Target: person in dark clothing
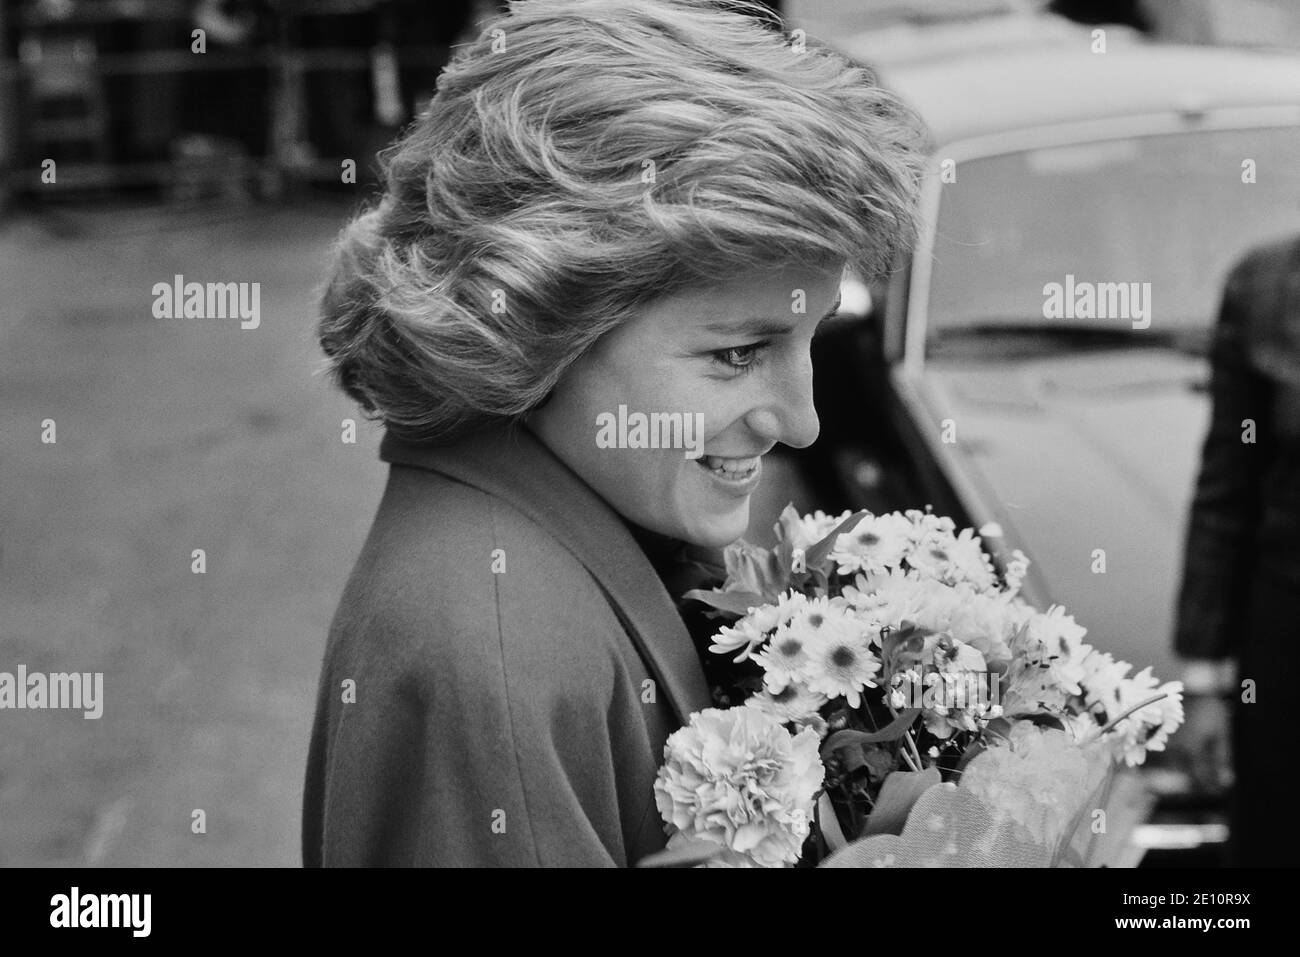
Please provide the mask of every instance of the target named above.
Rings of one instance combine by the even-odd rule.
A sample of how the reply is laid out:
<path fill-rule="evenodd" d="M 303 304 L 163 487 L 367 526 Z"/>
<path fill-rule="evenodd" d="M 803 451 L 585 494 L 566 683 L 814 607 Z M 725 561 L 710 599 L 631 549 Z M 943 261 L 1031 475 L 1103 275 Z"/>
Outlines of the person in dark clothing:
<path fill-rule="evenodd" d="M 238 143 L 250 157 L 265 157 L 269 151 L 269 135 L 271 73 L 266 63 L 261 61 L 272 38 L 271 10 L 266 0 L 202 0 L 193 6 L 192 27 L 204 30 L 205 55 L 211 59 L 185 74 L 182 101 L 181 132 L 228 139 Z M 238 65 L 225 69 L 217 67 L 225 58 L 238 58 Z M 187 34 L 186 45 L 192 40 Z"/>
<path fill-rule="evenodd" d="M 406 0 L 383 0 L 377 6 L 379 39 L 395 48 L 399 68 L 400 93 L 405 119 L 415 117 L 435 93 L 437 77 L 450 58 L 452 45 L 463 37 L 474 15 L 474 0 L 446 0 L 436 5 Z"/>
<path fill-rule="evenodd" d="M 1079 23 L 1092 25 L 1103 24 L 1115 24 L 1128 26 L 1143 32 L 1149 32 L 1152 28 L 1150 18 L 1144 10 L 1140 0 L 1053 0 L 1046 6 L 1049 11 Z"/>
<path fill-rule="evenodd" d="M 1287 806 L 1290 753 L 1280 746 L 1288 729 L 1300 669 L 1294 647 L 1300 615 L 1300 236 L 1256 249 L 1233 269 L 1227 281 L 1212 348 L 1212 415 L 1190 514 L 1174 649 L 1187 660 L 1187 724 L 1177 743 L 1200 778 L 1209 776 L 1217 746 L 1230 745 L 1235 781 L 1229 801 L 1230 827 L 1229 862 L 1237 866 L 1294 866 L 1300 859 L 1300 829 L 1279 811 Z M 1236 675 L 1225 664 L 1235 657 Z"/>

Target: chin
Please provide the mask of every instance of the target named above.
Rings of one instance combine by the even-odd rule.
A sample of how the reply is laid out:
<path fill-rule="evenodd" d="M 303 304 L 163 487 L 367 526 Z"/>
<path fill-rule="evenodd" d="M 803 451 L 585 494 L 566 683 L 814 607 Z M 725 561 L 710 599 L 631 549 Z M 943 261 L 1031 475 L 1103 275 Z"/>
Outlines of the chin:
<path fill-rule="evenodd" d="M 686 541 L 695 545 L 718 548 L 728 546 L 745 535 L 749 525 L 749 503 L 747 499 L 741 506 L 722 515 L 705 515 L 694 517 L 693 521 L 686 522 L 681 537 Z"/>

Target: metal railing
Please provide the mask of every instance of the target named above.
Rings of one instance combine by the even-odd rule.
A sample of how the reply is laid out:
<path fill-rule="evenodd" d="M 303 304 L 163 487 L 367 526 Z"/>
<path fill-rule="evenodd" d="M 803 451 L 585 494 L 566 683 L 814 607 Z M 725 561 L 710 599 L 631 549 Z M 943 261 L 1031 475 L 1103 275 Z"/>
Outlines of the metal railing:
<path fill-rule="evenodd" d="M 362 177 L 369 162 L 364 143 L 357 143 L 362 155 L 324 157 L 307 136 L 308 78 L 313 73 L 350 74 L 360 83 L 415 67 L 432 73 L 450 57 L 450 46 L 396 47 L 383 43 L 370 47 L 309 48 L 296 43 L 295 17 L 307 12 L 316 17 L 337 13 L 365 13 L 375 6 L 374 0 L 319 0 L 278 4 L 259 45 L 212 48 L 199 55 L 188 46 L 191 5 L 175 0 L 109 0 L 103 3 L 70 5 L 68 15 L 52 22 L 27 6 L 17 19 L 19 57 L 6 57 L 6 29 L 13 33 L 15 24 L 6 25 L 0 8 L 0 193 L 66 192 L 134 185 L 171 185 L 203 175 L 203 159 L 179 154 L 164 160 L 111 159 L 95 143 L 104 143 L 112 105 L 104 94 L 105 81 L 126 77 L 181 77 L 201 73 L 258 74 L 265 78 L 266 101 L 261 107 L 266 151 L 235 150 L 221 154 L 225 179 L 256 183 L 262 195 L 279 195 L 300 182 L 340 178 L 343 160 L 353 159 Z M 122 18 L 184 21 L 185 48 L 101 53 L 85 32 L 79 41 L 76 34 L 101 22 Z M 90 115 L 48 119 L 40 114 L 45 105 L 61 96 L 73 102 L 80 96 L 91 103 Z M 77 122 L 85 123 L 85 149 L 61 158 L 56 144 L 78 142 Z M 370 124 L 378 139 L 387 139 L 409 115 Z M 47 155 L 59 164 L 56 182 L 43 182 L 41 164 Z"/>

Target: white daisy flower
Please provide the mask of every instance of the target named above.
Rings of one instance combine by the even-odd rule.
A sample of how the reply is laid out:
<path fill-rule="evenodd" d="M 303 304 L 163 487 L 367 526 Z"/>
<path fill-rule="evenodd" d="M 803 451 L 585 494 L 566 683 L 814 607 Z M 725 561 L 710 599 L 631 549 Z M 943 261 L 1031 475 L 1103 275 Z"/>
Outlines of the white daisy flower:
<path fill-rule="evenodd" d="M 836 562 L 838 574 L 845 575 L 856 573 L 881 571 L 898 566 L 908 550 L 910 523 L 895 512 L 878 516 L 865 516 L 850 532 L 839 535 L 829 557 Z"/>
<path fill-rule="evenodd" d="M 1090 714 L 1095 714 L 1097 720 L 1104 724 L 1108 719 L 1101 717 L 1106 713 L 1117 715 L 1122 709 L 1124 694 L 1122 687 L 1131 668 L 1130 663 L 1115 660 L 1110 653 L 1095 649 L 1083 658 L 1082 664 L 1084 673 L 1079 682 L 1083 689 L 1084 703 Z"/>
<path fill-rule="evenodd" d="M 970 528 L 961 531 L 949 548 L 950 564 L 958 579 L 969 582 L 978 589 L 985 590 L 992 588 L 996 585 L 996 573 L 991 559 L 983 548 L 981 541 Z"/>
<path fill-rule="evenodd" d="M 827 515 L 820 509 L 811 514 L 803 516 L 794 528 L 791 543 L 797 549 L 807 550 L 822 540 L 840 523 L 851 515 L 853 511 L 847 510 L 836 516 Z"/>
<path fill-rule="evenodd" d="M 775 718 L 782 723 L 806 724 L 828 701 L 825 695 L 815 692 L 796 682 L 789 682 L 780 692 L 761 691 L 749 697 L 745 702 L 745 706 L 755 708 Z"/>
<path fill-rule="evenodd" d="M 1007 592 L 1012 595 L 1018 594 L 1031 563 L 1028 557 L 1022 550 L 1017 548 L 1012 553 L 1011 558 L 1007 563 L 1004 575 Z"/>
<path fill-rule="evenodd" d="M 781 595 L 775 605 L 767 604 L 749 609 L 747 614 L 732 625 L 722 627 L 709 648 L 713 653 L 726 654 L 739 650 L 740 654 L 734 658 L 734 662 L 741 662 L 749 658 L 754 652 L 778 627 L 789 622 L 807 601 L 805 596 L 792 590 Z"/>
<path fill-rule="evenodd" d="M 927 576 L 949 583 L 968 582 L 982 591 L 992 589 L 996 584 L 996 574 L 991 560 L 983 549 L 980 540 L 969 527 L 956 536 L 944 531 L 929 531 L 917 541 L 906 556 L 909 565 Z"/>
<path fill-rule="evenodd" d="M 787 628 L 780 628 L 769 643 L 760 651 L 754 654 L 753 658 L 764 670 L 764 685 L 773 695 L 782 692 L 786 687 L 797 683 L 806 675 L 809 659 L 805 646 L 805 637 Z"/>
<path fill-rule="evenodd" d="M 778 625 L 769 642 L 754 658 L 765 670 L 765 686 L 774 693 L 779 692 L 791 682 L 805 680 L 809 660 L 805 647 L 829 621 L 843 618 L 847 613 L 840 607 L 835 607 L 830 599 L 824 596 L 809 598 L 799 595 L 799 601 L 791 600 L 788 607 L 788 617 Z"/>
<path fill-rule="evenodd" d="M 877 687 L 873 677 L 881 670 L 882 664 L 871 651 L 867 631 L 861 623 L 846 619 L 824 629 L 808 646 L 808 686 L 810 690 L 820 692 L 831 698 L 844 697 L 852 708 L 859 708 L 861 701 L 860 693 L 864 687 Z"/>
<path fill-rule="evenodd" d="M 723 626 L 714 637 L 713 643 L 708 647 L 711 652 L 719 654 L 729 654 L 740 651 L 733 661 L 740 662 L 746 660 L 765 639 L 766 635 L 756 627 L 750 619 L 746 617 L 738 620 L 733 626 Z"/>
<path fill-rule="evenodd" d="M 1157 694 L 1165 694 L 1163 698 L 1141 708 L 1121 721 L 1112 732 L 1114 753 L 1131 766 L 1143 764 L 1149 751 L 1164 750 L 1169 735 L 1181 725 L 1184 719 L 1181 682 L 1169 682 L 1159 687 L 1148 666 L 1129 679 L 1123 680 L 1117 688 L 1119 700 L 1110 716 L 1116 716 Z"/>

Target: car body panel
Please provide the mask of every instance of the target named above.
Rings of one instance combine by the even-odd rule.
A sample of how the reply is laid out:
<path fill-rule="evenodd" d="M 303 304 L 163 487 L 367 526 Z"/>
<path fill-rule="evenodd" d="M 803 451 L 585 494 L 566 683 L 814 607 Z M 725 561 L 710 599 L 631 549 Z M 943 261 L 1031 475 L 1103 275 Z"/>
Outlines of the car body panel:
<path fill-rule="evenodd" d="M 1039 598 L 1063 604 L 1089 631 L 1089 640 L 1111 653 L 1167 677 L 1176 673 L 1170 641 L 1188 504 L 1209 410 L 1204 388 L 1208 371 L 1204 360 L 1160 349 L 1136 349 L 1031 359 L 929 364 L 921 398 L 936 435 L 947 418 L 955 424 L 950 466 L 974 477 L 986 513 L 979 518 L 1001 525 L 1004 548 L 1020 548 L 1030 557 Z M 1104 567 L 1098 563 L 1097 548 L 1104 552 Z"/>
<path fill-rule="evenodd" d="M 1091 53 L 1090 31 L 1081 28 L 1073 37 L 1068 33 L 1053 36 L 1049 42 L 996 51 L 994 55 L 977 50 L 965 55 L 875 64 L 881 82 L 899 95 L 923 116 L 937 146 L 947 146 L 967 139 L 1100 120 L 1259 107 L 1296 105 L 1300 81 L 1300 58 L 1293 53 L 1153 44 L 1134 40 L 1109 45 L 1105 53 Z M 851 56 L 863 45 L 850 38 L 839 48 Z"/>

